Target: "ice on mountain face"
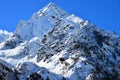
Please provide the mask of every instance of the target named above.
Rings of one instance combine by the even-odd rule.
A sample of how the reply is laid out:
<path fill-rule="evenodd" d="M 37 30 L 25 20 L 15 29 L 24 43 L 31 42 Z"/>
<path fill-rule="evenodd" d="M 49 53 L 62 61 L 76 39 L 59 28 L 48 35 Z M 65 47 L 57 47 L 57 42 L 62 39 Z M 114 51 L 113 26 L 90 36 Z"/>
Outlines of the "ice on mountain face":
<path fill-rule="evenodd" d="M 85 21 L 84 20 L 78 17 L 73 14 L 69 16 L 68 15 L 67 19 L 73 22 L 78 23 Z"/>
<path fill-rule="evenodd" d="M 11 73 L 14 78 L 21 80 L 29 80 L 33 79 L 40 80 L 38 79 L 47 80 L 100 80 L 118 80 L 120 79 L 119 75 L 120 75 L 120 43 L 120 37 L 111 32 L 106 31 L 98 28 L 94 25 L 89 22 L 82 19 L 74 15 L 70 15 L 53 3 L 50 3 L 42 9 L 35 13 L 33 15 L 30 20 L 26 21 L 21 21 L 18 25 L 16 30 L 14 34 L 4 42 L 0 43 L 0 79 L 9 78 L 5 76 L 2 75 L 7 72 L 7 75 L 11 75 Z"/>

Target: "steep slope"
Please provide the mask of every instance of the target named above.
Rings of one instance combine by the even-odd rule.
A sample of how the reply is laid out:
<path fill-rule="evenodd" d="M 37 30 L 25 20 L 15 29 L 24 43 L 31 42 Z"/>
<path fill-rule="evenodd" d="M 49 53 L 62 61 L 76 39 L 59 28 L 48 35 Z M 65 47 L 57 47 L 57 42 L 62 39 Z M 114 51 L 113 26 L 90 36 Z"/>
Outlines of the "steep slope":
<path fill-rule="evenodd" d="M 65 30 L 56 30 L 52 32 L 52 34 L 47 36 L 46 39 L 46 40 L 42 47 L 40 47 L 37 58 L 38 64 L 49 69 L 55 73 L 57 73 L 61 74 L 65 77 L 66 77 L 71 80 L 91 80 L 89 79 L 96 80 L 119 80 L 120 76 L 119 78 L 120 72 L 119 74 L 120 68 L 119 66 L 120 62 L 120 45 L 119 40 L 120 42 L 120 37 L 117 36 L 113 33 L 109 32 L 99 29 L 96 27 L 89 24 L 85 25 L 80 28 L 75 27 L 77 26 L 71 26 L 74 28 L 67 27 L 67 28 L 65 27 L 62 29 L 66 28 L 66 32 Z M 58 33 L 60 34 L 56 34 L 56 32 Z M 68 36 L 69 34 L 70 38 Z M 44 65 L 41 64 L 45 63 L 44 64 Z M 75 29 L 75 33 L 74 31 Z"/>
<path fill-rule="evenodd" d="M 74 15 L 75 14 L 70 15 L 53 3 L 50 3 L 42 9 L 36 13 L 34 13 L 30 20 L 26 21 L 22 21 L 19 23 L 15 32 L 10 38 L 0 44 L 0 78 L 3 79 L 7 80 L 11 80 L 11 75 L 15 78 L 12 78 L 12 79 L 17 80 L 71 80 L 120 80 L 120 37 L 116 35 L 112 32 L 109 32 L 98 28 L 94 25 L 89 22 L 82 19 Z M 6 73 L 8 75 L 3 75 Z"/>

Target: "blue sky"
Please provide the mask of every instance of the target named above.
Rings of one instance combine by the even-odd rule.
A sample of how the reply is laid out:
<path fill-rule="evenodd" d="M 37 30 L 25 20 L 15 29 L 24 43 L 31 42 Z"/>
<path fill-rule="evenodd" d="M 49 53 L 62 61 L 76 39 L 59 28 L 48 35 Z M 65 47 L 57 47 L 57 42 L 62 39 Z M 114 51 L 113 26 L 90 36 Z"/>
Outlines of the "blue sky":
<path fill-rule="evenodd" d="M 0 3 L 0 29 L 3 29 L 9 31 L 14 31 L 17 25 L 20 20 L 27 20 L 31 17 L 34 12 L 36 12 L 50 2 L 54 2 L 55 3 L 63 9 L 67 11 L 67 12 L 71 14 L 73 13 L 82 18 L 86 20 L 88 20 L 92 23 L 97 25 L 99 27 L 103 29 L 111 31 L 115 31 L 116 33 L 120 35 L 120 0 L 1 0 Z"/>

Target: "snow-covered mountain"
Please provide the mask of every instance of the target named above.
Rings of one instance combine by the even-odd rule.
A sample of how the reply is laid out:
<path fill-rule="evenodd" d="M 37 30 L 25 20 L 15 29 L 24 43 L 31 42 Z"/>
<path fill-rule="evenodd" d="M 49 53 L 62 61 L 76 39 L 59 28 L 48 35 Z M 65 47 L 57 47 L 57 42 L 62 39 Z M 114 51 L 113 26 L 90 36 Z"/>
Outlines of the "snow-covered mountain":
<path fill-rule="evenodd" d="M 0 43 L 0 80 L 120 80 L 120 37 L 115 34 L 112 32 L 106 31 L 97 27 L 89 22 L 82 19 L 73 14 L 69 14 L 65 11 L 60 8 L 55 4 L 54 3 L 50 3 L 47 5 L 38 11 L 39 12 L 34 13 L 30 20 L 26 21 L 20 21 L 20 22 L 17 26 L 16 30 L 11 37 Z"/>
<path fill-rule="evenodd" d="M 0 30 L 0 43 L 4 41 L 10 37 L 10 35 L 11 37 L 13 33 L 12 32 L 8 32 L 4 30 Z"/>

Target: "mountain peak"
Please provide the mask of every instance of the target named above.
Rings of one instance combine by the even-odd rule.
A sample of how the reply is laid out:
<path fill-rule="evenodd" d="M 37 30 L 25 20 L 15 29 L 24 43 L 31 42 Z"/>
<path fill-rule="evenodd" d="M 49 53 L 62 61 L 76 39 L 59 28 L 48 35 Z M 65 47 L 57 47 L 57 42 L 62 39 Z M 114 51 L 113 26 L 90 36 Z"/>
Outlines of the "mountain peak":
<path fill-rule="evenodd" d="M 56 15 L 60 17 L 66 17 L 70 15 L 66 12 L 66 11 L 62 9 L 54 3 L 52 2 L 51 2 L 45 6 L 45 7 L 41 9 L 36 13 L 40 16 L 47 15 Z"/>
<path fill-rule="evenodd" d="M 59 7 L 54 3 L 53 4 L 52 2 L 48 4 L 37 12 L 33 14 L 33 15 L 30 20 L 26 21 L 23 21 L 19 23 L 17 27 L 18 27 L 15 34 L 19 35 L 23 40 L 28 40 L 32 38 L 33 36 L 36 37 L 44 37 L 42 36 L 46 34 L 45 33 L 51 30 L 53 29 L 51 28 L 55 27 L 53 26 L 59 23 L 61 19 L 65 19 L 69 16 L 70 16 L 68 13 Z M 53 17 L 55 18 L 52 18 Z"/>
<path fill-rule="evenodd" d="M 57 6 L 55 3 L 51 2 L 46 5 L 48 6 Z"/>

